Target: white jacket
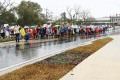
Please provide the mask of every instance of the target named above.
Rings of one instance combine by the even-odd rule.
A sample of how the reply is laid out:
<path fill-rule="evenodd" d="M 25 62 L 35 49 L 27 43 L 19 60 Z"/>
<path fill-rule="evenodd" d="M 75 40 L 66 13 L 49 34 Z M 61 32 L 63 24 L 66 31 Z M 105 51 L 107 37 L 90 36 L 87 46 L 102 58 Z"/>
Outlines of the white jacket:
<path fill-rule="evenodd" d="M 17 33 L 21 33 L 19 31 L 19 27 L 15 26 L 15 29 L 14 27 L 15 34 Z"/>

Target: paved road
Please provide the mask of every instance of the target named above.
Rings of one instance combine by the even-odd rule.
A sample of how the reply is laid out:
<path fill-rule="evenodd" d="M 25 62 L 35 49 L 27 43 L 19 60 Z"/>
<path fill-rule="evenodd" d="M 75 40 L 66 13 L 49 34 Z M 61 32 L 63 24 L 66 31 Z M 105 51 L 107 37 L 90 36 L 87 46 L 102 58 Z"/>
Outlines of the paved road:
<path fill-rule="evenodd" d="M 22 63 L 22 62 L 30 60 L 38 57 L 42 57 L 51 53 L 57 52 L 58 50 L 62 50 L 66 48 L 68 48 L 75 45 L 85 42 L 92 40 L 96 39 L 94 38 L 106 37 L 110 35 L 111 35 L 115 34 L 114 35 L 118 34 L 119 30 L 115 30 L 117 31 L 110 33 L 109 31 L 109 35 L 106 31 L 106 34 L 103 34 L 93 35 L 89 37 L 83 36 L 75 36 L 71 38 L 66 38 L 54 40 L 41 42 L 37 41 L 38 42 L 31 42 L 25 43 L 27 42 L 22 42 L 19 44 L 14 44 L 10 43 L 9 45 L 0 46 L 0 69 L 6 68 L 12 66 L 16 64 Z"/>

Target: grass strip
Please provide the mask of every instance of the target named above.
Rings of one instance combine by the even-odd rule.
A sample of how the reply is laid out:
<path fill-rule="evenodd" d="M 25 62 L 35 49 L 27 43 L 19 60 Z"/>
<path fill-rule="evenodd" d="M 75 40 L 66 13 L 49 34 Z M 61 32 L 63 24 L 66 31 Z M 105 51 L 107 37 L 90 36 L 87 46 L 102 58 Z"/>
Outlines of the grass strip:
<path fill-rule="evenodd" d="M 0 38 L 0 42 L 2 42 L 13 41 L 17 39 L 13 38 Z M 21 38 L 18 39 L 21 40 Z"/>
<path fill-rule="evenodd" d="M 86 58 L 104 46 L 109 42 L 113 40 L 112 38 L 108 37 L 109 38 L 100 39 L 92 42 L 92 44 L 87 45 L 78 47 L 67 51 L 56 55 L 48 58 L 44 60 L 40 61 L 36 63 L 25 66 L 10 73 L 8 73 L 2 76 L 0 76 L 0 80 L 59 80 L 61 78 L 71 70 L 78 64 L 84 60 Z"/>

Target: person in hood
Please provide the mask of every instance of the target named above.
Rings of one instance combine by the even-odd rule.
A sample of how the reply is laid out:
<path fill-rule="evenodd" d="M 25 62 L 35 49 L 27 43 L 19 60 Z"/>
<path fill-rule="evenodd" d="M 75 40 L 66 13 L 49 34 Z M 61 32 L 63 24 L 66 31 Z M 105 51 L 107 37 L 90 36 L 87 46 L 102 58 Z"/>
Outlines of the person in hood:
<path fill-rule="evenodd" d="M 33 34 L 34 38 L 37 38 L 37 32 L 36 28 L 33 28 Z"/>
<path fill-rule="evenodd" d="M 31 32 L 27 32 L 24 37 L 24 38 L 26 41 L 27 43 L 27 41 L 30 37 Z"/>
<path fill-rule="evenodd" d="M 30 37 L 34 36 L 33 35 L 32 30 L 29 28 L 28 32 L 31 32 Z"/>
<path fill-rule="evenodd" d="M 22 37 L 26 36 L 25 35 L 25 31 L 23 27 L 21 25 L 21 29 L 20 32 Z"/>

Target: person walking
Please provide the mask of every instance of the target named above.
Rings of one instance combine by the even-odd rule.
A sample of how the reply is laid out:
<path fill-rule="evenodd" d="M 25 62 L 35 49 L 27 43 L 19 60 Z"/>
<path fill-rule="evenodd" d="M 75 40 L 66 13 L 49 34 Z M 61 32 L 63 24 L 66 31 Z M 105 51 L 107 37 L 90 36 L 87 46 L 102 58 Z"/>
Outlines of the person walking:
<path fill-rule="evenodd" d="M 19 35 L 20 31 L 19 33 L 19 28 L 20 27 L 16 26 L 15 25 L 14 30 L 16 37 L 16 43 L 17 41 L 20 42 L 19 39 Z"/>

